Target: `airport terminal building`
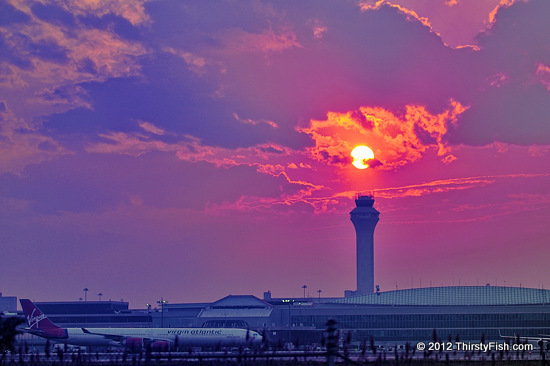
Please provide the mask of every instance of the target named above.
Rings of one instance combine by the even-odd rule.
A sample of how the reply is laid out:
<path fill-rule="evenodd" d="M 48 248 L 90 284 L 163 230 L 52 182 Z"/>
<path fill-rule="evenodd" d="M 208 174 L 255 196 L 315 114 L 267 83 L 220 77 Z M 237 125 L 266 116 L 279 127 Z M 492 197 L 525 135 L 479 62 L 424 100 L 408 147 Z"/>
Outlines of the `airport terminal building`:
<path fill-rule="evenodd" d="M 167 326 L 201 326 L 205 324 L 226 324 L 239 320 L 245 321 L 253 330 L 266 330 L 271 341 L 295 342 L 300 344 L 319 343 L 328 319 L 335 319 L 343 337 L 349 333 L 353 342 L 370 342 L 371 337 L 377 344 L 400 344 L 433 341 L 446 341 L 453 340 L 479 342 L 482 338 L 488 341 L 502 341 L 499 331 L 504 335 L 536 336 L 550 333 L 550 290 L 513 287 L 485 286 L 454 286 L 398 290 L 336 299 L 275 299 L 265 295 L 263 300 L 250 296 L 230 296 L 191 312 L 188 305 L 171 304 L 165 308 L 164 321 Z"/>
<path fill-rule="evenodd" d="M 374 229 L 379 220 L 379 213 L 373 206 L 375 199 L 371 196 L 359 196 L 356 200 L 356 207 L 349 213 L 357 235 L 357 291 L 346 291 L 346 296 L 341 298 L 274 298 L 269 291 L 264 294 L 263 299 L 250 295 L 231 295 L 211 303 L 191 303 L 183 304 L 163 303 L 160 309 L 129 310 L 128 303 L 105 301 L 58 303 L 36 303 L 58 325 L 68 327 L 244 327 L 266 334 L 271 343 L 320 344 L 328 319 L 335 319 L 343 337 L 350 338 L 352 342 L 369 342 L 373 340 L 375 344 L 398 344 L 437 341 L 479 342 L 483 339 L 487 341 L 503 341 L 499 332 L 504 335 L 537 336 L 541 334 L 550 334 L 550 290 L 516 287 L 488 286 L 460 286 L 417 288 L 374 293 Z"/>
<path fill-rule="evenodd" d="M 251 295 L 231 295 L 211 303 L 175 304 L 164 304 L 164 311 L 128 310 L 128 303 L 110 302 L 37 303 L 56 324 L 66 327 L 245 327 L 261 332 L 265 331 L 271 343 L 319 344 L 328 319 L 335 319 L 343 337 L 351 337 L 352 342 L 370 342 L 371 337 L 376 344 L 399 344 L 434 341 L 450 341 L 479 342 L 482 338 L 488 341 L 503 341 L 498 331 L 505 335 L 536 336 L 550 333 L 550 290 L 514 287 L 486 286 L 454 286 L 397 290 L 350 297 L 326 299 L 322 298 L 272 298 L 269 292 L 261 299 Z"/>

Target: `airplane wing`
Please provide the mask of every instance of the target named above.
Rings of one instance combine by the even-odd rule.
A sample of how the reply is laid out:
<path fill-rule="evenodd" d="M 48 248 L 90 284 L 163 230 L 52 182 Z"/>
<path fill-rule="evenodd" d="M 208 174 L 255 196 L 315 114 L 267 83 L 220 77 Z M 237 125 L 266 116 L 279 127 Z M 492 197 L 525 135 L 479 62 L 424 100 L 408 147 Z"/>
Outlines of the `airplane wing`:
<path fill-rule="evenodd" d="M 500 329 L 499 330 L 499 336 L 502 338 L 512 339 L 517 341 L 518 343 L 521 341 L 533 342 L 537 343 L 541 341 L 550 341 L 550 336 L 546 335 L 532 336 L 523 336 L 515 335 L 511 336 L 507 335 L 502 335 Z"/>
<path fill-rule="evenodd" d="M 84 333 L 94 335 L 98 335 L 106 338 L 107 339 L 113 340 L 116 341 L 121 342 L 128 338 L 122 335 L 118 335 L 101 333 L 92 332 L 88 330 L 85 328 L 81 328 L 81 329 Z"/>

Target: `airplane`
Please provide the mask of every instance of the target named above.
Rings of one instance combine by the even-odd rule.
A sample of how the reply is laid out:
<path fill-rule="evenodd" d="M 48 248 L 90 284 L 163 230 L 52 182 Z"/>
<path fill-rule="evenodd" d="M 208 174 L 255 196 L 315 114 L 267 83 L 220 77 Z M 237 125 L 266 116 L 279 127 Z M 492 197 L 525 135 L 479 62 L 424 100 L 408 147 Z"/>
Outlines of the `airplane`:
<path fill-rule="evenodd" d="M 63 328 L 56 325 L 29 299 L 19 299 L 28 325 L 23 331 L 37 336 L 48 339 L 54 342 L 80 346 L 92 346 L 125 347 L 135 350 L 150 346 L 153 351 L 166 351 L 173 346 L 232 346 L 261 344 L 263 338 L 258 332 L 237 328 L 84 328 Z"/>
<path fill-rule="evenodd" d="M 500 338 L 510 339 L 514 340 L 515 343 L 518 344 L 523 342 L 528 343 L 535 343 L 542 349 L 544 349 L 544 345 L 546 341 L 546 346 L 547 350 L 550 349 L 550 335 L 540 334 L 537 336 L 523 336 L 515 335 L 511 336 L 507 335 L 503 335 L 500 330 L 498 330 Z"/>

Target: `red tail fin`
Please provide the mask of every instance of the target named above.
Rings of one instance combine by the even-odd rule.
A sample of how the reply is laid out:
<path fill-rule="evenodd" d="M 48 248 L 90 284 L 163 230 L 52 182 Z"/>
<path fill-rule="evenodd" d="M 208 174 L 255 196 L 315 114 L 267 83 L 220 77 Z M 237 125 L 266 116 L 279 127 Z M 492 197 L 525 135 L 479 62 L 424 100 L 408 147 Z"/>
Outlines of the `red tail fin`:
<path fill-rule="evenodd" d="M 29 299 L 20 299 L 20 302 L 27 321 L 27 323 L 30 329 L 38 330 L 55 329 L 61 328 L 48 319 L 46 315 Z"/>

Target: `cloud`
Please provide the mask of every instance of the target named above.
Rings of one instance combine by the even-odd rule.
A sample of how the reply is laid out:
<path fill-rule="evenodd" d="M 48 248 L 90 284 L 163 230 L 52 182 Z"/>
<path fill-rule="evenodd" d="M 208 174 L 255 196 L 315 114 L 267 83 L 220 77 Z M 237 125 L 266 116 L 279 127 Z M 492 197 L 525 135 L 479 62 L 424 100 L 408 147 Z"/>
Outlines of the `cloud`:
<path fill-rule="evenodd" d="M 100 136 L 107 141 L 92 144 L 85 150 L 90 153 L 109 154 L 117 154 L 135 156 L 139 156 L 153 152 L 168 152 L 173 154 L 180 160 L 195 164 L 202 163 L 211 164 L 217 168 L 227 169 L 232 167 L 243 166 L 255 168 L 259 173 L 275 177 L 281 177 L 289 183 L 303 186 L 306 190 L 320 188 L 320 186 L 304 180 L 294 179 L 287 173 L 286 169 L 295 169 L 299 168 L 294 162 L 302 158 L 302 153 L 285 147 L 272 144 L 261 144 L 253 147 L 232 149 L 203 145 L 199 139 L 186 135 L 186 141 L 171 143 L 162 141 L 152 136 L 147 136 L 140 133 L 127 133 L 118 132 Z M 289 168 L 291 164 L 295 164 L 293 168 Z M 278 164 L 270 163 L 277 160 Z"/>
<path fill-rule="evenodd" d="M 369 4 L 366 2 L 361 3 L 361 10 L 366 11 L 379 10 L 383 6 L 398 9 L 401 13 L 405 14 L 408 20 L 416 20 L 420 22 L 425 26 L 431 29 L 432 27 L 430 23 L 426 17 L 422 17 L 418 15 L 415 11 L 403 6 L 387 1 L 383 0 L 379 0 L 373 5 Z"/>
<path fill-rule="evenodd" d="M 456 190 L 462 190 L 485 186 L 493 184 L 498 180 L 507 179 L 530 178 L 548 175 L 534 174 L 518 174 L 516 175 L 488 176 L 467 177 L 455 178 L 441 180 L 437 180 L 424 183 L 405 186 L 378 189 L 374 191 L 376 195 L 381 197 L 390 198 L 413 196 L 422 196 L 427 194 L 440 193 Z"/>
<path fill-rule="evenodd" d="M 14 2 L 7 6 L 18 14 L 23 14 L 7 26 L 0 25 L 0 42 L 4 51 L 4 56 L 0 61 L 0 92 L 7 95 L 7 101 L 16 113 L 30 119 L 42 114 L 60 113 L 76 108 L 91 108 L 91 102 L 82 83 L 104 81 L 110 78 L 136 76 L 141 72 L 136 58 L 148 52 L 138 42 L 127 40 L 108 29 L 99 29 L 87 26 L 79 16 L 83 16 L 78 10 L 75 14 L 69 13 L 76 8 L 99 7 L 107 6 L 108 1 L 102 5 L 96 2 L 79 1 L 69 3 L 61 2 L 57 5 L 36 3 L 30 6 L 25 2 Z M 99 11 L 104 15 L 106 11 Z"/>
<path fill-rule="evenodd" d="M 25 16 L 3 33 L 11 62 L 2 65 L 5 88 L 32 86 L 34 100 L 44 99 L 32 107 L 47 113 L 46 126 L 56 128 L 65 118 L 77 121 L 93 121 L 100 133 L 108 133 L 111 125 L 127 131 L 135 127 L 134 120 L 155 120 L 159 128 L 192 135 L 210 144 L 228 147 L 236 141 L 224 138 L 229 134 L 240 134 L 240 146 L 250 146 L 270 140 L 294 148 L 304 147 L 308 142 L 293 128 L 299 123 L 324 116 L 327 112 L 357 110 L 361 107 L 381 107 L 397 115 L 405 113 L 406 106 L 421 106 L 434 115 L 445 111 L 450 99 L 470 108 L 458 119 L 456 133 L 446 141 L 437 141 L 439 148 L 448 143 L 490 143 L 487 133 L 495 127 L 487 118 L 488 113 L 482 104 L 502 96 L 490 97 L 498 87 L 528 88 L 529 75 L 547 90 L 544 54 L 537 50 L 540 60 L 525 73 L 515 74 L 512 66 L 516 64 L 514 54 L 497 45 L 510 39 L 504 30 L 520 9 L 528 20 L 533 12 L 544 13 L 544 2 L 534 1 L 500 8 L 492 28 L 480 40 L 481 51 L 448 48 L 430 27 L 430 21 L 402 5 L 379 2 L 361 13 L 359 6 L 348 4 L 336 7 L 324 3 L 314 8 L 292 3 L 286 8 L 277 3 L 252 2 L 253 6 L 236 5 L 243 12 L 229 17 L 220 15 L 232 9 L 225 4 L 218 9 L 200 5 L 178 7 L 171 3 L 129 1 L 115 7 L 108 2 L 80 2 L 51 4 L 47 10 L 52 14 L 55 6 L 66 15 L 37 17 L 38 6 L 14 9 Z M 110 25 L 125 20 L 141 32 L 130 39 L 100 23 L 86 22 L 90 18 L 110 19 Z M 540 44 L 544 44 L 547 32 L 539 32 L 533 42 L 528 38 L 512 42 L 534 52 Z M 115 117 L 102 107 L 106 99 L 115 97 L 122 104 Z M 528 108 L 535 111 L 546 98 L 546 94 L 539 93 Z M 471 139 L 469 126 L 478 121 L 473 128 L 482 131 L 478 142 Z M 251 130 L 234 125 L 235 115 L 242 123 L 255 125 L 259 129 Z M 62 113 L 72 107 L 86 109 L 64 116 L 52 112 Z M 244 17 L 254 14 L 258 20 L 244 23 Z M 170 37 L 161 37 L 166 27 L 170 27 Z M 533 24 L 541 24 L 544 20 L 535 16 Z M 9 101 L 17 111 L 25 109 Z M 539 121 L 543 113 L 532 112 Z M 525 25 L 531 34 L 537 29 Z M 504 99 L 511 101 L 518 95 L 511 95 Z M 128 92 L 128 84 L 133 84 L 134 91 Z M 278 126 L 280 131 L 272 131 L 270 127 Z M 435 138 L 426 132 L 423 138 Z M 113 79 L 127 79 L 118 84 Z M 141 110 L 146 104 L 150 112 Z M 169 96 L 160 99 L 160 92 Z M 510 131 L 510 142 L 515 142 Z"/>
<path fill-rule="evenodd" d="M 232 53 L 267 52 L 280 52 L 293 47 L 303 47 L 297 40 L 296 34 L 290 30 L 283 29 L 277 32 L 272 29 L 265 30 L 260 33 L 251 33 L 238 28 L 226 30 L 220 37 L 224 44 L 225 52 Z"/>
<path fill-rule="evenodd" d="M 21 119 L 16 117 L 4 101 L 0 101 L 0 174 L 8 172 L 19 173 L 29 164 L 37 164 L 46 161 L 51 160 L 70 153 L 69 151 L 53 138 L 43 135 L 37 131 L 35 127 Z"/>
<path fill-rule="evenodd" d="M 533 0 L 528 2 L 519 1 L 512 5 L 499 8 L 492 26 L 479 37 L 480 50 L 472 61 L 473 68 L 486 70 L 484 79 L 477 90 L 472 90 L 471 108 L 464 113 L 450 139 L 451 142 L 478 145 L 488 144 L 494 141 L 525 145 L 536 144 L 550 144 L 550 130 L 547 123 L 547 117 L 550 112 L 550 93 L 544 82 L 544 65 L 550 64 L 550 53 L 545 45 L 550 43 L 550 27 L 546 15 L 550 13 L 550 5 L 547 1 Z"/>
<path fill-rule="evenodd" d="M 496 18 L 497 13 L 498 13 L 501 8 L 508 7 L 519 1 L 525 1 L 523 0 L 500 0 L 499 2 L 489 14 L 489 19 L 490 23 L 494 23 Z"/>
<path fill-rule="evenodd" d="M 44 111 L 50 110 L 57 111 L 62 111 L 77 108 L 82 108 L 90 110 L 92 109 L 92 102 L 85 89 L 78 85 L 68 84 L 70 85 L 64 85 L 50 89 L 49 87 L 36 92 L 36 96 L 34 98 L 30 98 L 29 102 L 42 107 Z"/>
<path fill-rule="evenodd" d="M 190 52 L 187 52 L 182 50 L 178 50 L 172 47 L 163 47 L 163 51 L 177 56 L 181 58 L 188 66 L 190 70 L 199 75 L 203 74 L 205 71 L 204 69 L 207 64 L 207 62 L 205 58 L 196 55 Z"/>
<path fill-rule="evenodd" d="M 161 135 L 161 136 L 165 134 L 165 131 L 162 129 L 157 127 L 153 124 L 149 122 L 143 121 L 139 121 L 138 123 L 141 128 L 147 132 L 149 132 L 156 135 Z"/>
<path fill-rule="evenodd" d="M 314 38 L 318 39 L 322 39 L 324 36 L 326 32 L 327 34 L 328 28 L 319 20 L 315 20 L 311 23 L 313 23 L 312 28 Z"/>
<path fill-rule="evenodd" d="M 54 4 L 72 15 L 80 17 L 86 17 L 91 16 L 100 18 L 110 14 L 116 15 L 126 20 L 135 26 L 142 25 L 146 25 L 150 22 L 150 18 L 145 9 L 146 0 L 122 0 L 114 2 L 107 0 L 74 0 L 69 2 L 58 0 L 53 0 Z"/>
<path fill-rule="evenodd" d="M 242 123 L 247 124 L 256 125 L 260 123 L 264 123 L 274 128 L 276 128 L 279 126 L 275 123 L 276 122 L 263 120 L 259 121 L 255 121 L 251 119 L 241 119 L 236 112 L 233 115 L 236 120 Z"/>
<path fill-rule="evenodd" d="M 103 80 L 109 77 L 118 77 L 135 75 L 138 70 L 134 57 L 145 54 L 145 50 L 138 43 L 125 40 L 110 31 L 89 28 L 81 24 L 75 25 L 44 21 L 33 14 L 31 9 L 21 6 L 20 11 L 25 11 L 30 21 L 18 23 L 9 28 L 4 28 L 3 36 L 8 47 L 7 53 L 12 58 L 16 57 L 27 60 L 28 67 L 18 67 L 21 78 L 35 78 L 51 85 L 61 85 L 68 82 L 76 83 L 93 80 Z"/>
<path fill-rule="evenodd" d="M 47 8 L 19 6 L 20 20 L 3 33 L 10 55 L 2 70 L 6 86 L 29 87 L 27 99 L 15 108 L 22 111 L 24 103 L 30 104 L 38 127 L 87 152 L 141 157 L 153 153 L 166 153 L 193 164 L 208 163 L 220 170 L 241 166 L 251 167 L 261 175 L 273 175 L 303 187 L 327 187 L 323 180 L 338 180 L 350 162 L 349 151 L 359 142 L 373 147 L 377 160 L 370 166 L 380 171 L 398 170 L 433 156 L 445 164 L 456 163 L 455 144 L 489 144 L 495 139 L 513 143 L 545 142 L 544 125 L 539 122 L 547 95 L 545 54 L 527 73 L 514 73 L 512 53 L 502 62 L 503 51 L 494 44 L 506 41 L 503 31 L 521 9 L 541 7 L 541 2 L 522 3 L 500 9 L 491 30 L 479 38 L 481 50 L 449 48 L 431 28 L 431 21 L 404 6 L 381 2 L 362 11 L 356 4 L 334 5 L 322 2 L 316 8 L 300 4 L 253 2 L 216 8 L 197 3 L 182 8 L 170 2 L 128 2 L 116 9 L 107 2 L 78 2 L 72 4 L 56 3 Z M 515 104 L 527 87 L 533 92 L 527 105 L 510 112 L 508 106 Z M 533 129 L 518 134 L 518 118 L 528 118 Z M 130 38 L 127 32 L 116 31 L 123 20 L 137 30 Z M 244 21 L 253 13 L 254 21 Z M 535 50 L 534 42 L 525 47 Z M 538 42 L 547 37 L 540 33 Z"/>
<path fill-rule="evenodd" d="M 546 64 L 539 63 L 535 74 L 539 79 L 540 83 L 546 87 L 549 92 L 550 90 L 550 66 L 544 65 Z"/>
<path fill-rule="evenodd" d="M 445 5 L 449 6 L 450 7 L 454 6 L 459 4 L 459 0 L 447 0 L 446 2 L 445 0 Z"/>
<path fill-rule="evenodd" d="M 436 150 L 438 156 L 445 160 L 449 159 L 451 147 L 443 139 L 449 127 L 456 123 L 459 117 L 467 108 L 451 99 L 449 109 L 439 115 L 433 115 L 422 106 L 407 106 L 405 114 L 400 116 L 382 108 L 362 107 L 357 111 L 342 113 L 329 112 L 327 120 L 323 121 L 312 120 L 309 126 L 298 130 L 311 136 L 315 143 L 314 147 L 308 148 L 309 155 L 314 159 L 332 165 L 343 166 L 350 162 L 349 152 L 357 145 L 365 144 L 374 150 L 377 163 L 370 166 L 382 169 L 395 169 L 418 160 L 429 150 Z"/>

